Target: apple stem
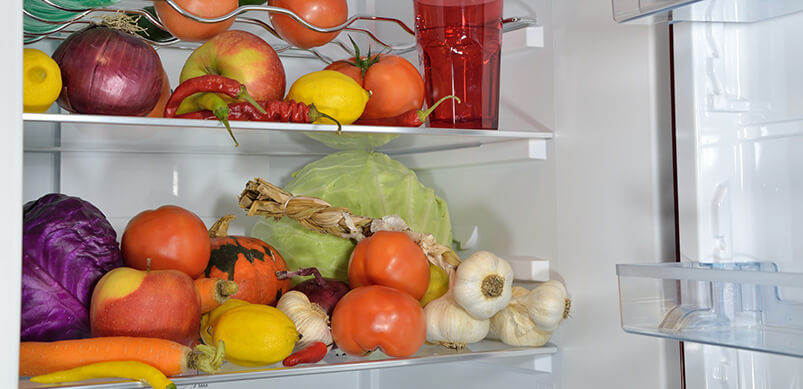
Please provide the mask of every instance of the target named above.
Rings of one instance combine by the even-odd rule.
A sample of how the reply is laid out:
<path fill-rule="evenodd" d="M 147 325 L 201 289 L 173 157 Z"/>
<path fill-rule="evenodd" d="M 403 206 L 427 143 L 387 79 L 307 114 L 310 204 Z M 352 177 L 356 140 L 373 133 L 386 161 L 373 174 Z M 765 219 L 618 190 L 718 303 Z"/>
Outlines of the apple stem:
<path fill-rule="evenodd" d="M 150 272 L 151 264 L 151 258 L 146 258 L 146 272 Z"/>

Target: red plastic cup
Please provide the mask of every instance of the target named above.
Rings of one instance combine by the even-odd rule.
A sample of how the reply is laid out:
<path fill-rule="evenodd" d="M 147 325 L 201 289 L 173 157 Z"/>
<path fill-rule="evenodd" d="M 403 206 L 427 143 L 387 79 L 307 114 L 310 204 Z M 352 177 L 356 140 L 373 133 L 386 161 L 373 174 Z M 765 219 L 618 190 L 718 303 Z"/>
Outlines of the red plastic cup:
<path fill-rule="evenodd" d="M 444 101 L 428 118 L 428 125 L 432 127 L 482 129 L 496 129 L 498 124 L 500 56 L 502 36 L 502 16 L 503 0 L 414 0 L 416 34 L 419 56 L 424 73 L 427 106 L 431 106 L 443 96 L 454 95 L 460 98 L 461 103 L 451 100 Z"/>

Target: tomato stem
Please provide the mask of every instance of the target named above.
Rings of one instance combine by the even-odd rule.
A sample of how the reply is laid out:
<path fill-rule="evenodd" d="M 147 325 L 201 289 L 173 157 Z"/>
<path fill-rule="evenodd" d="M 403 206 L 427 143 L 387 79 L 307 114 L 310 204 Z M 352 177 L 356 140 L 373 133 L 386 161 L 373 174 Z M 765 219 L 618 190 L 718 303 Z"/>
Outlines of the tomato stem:
<path fill-rule="evenodd" d="M 349 39 L 351 42 L 354 49 L 354 62 L 347 62 L 361 69 L 361 79 L 365 80 L 364 79 L 368 69 L 373 65 L 379 62 L 380 58 L 380 54 L 379 53 L 372 57 L 371 56 L 371 50 L 370 46 L 366 59 L 362 59 L 360 53 L 359 47 L 349 34 Z"/>

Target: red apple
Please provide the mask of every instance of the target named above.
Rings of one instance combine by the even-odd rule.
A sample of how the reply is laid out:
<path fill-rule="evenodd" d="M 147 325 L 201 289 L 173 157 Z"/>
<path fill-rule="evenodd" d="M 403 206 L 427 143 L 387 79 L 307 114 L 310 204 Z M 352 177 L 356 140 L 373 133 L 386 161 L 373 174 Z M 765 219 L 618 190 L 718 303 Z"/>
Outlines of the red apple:
<path fill-rule="evenodd" d="M 175 270 L 143 271 L 121 266 L 109 272 L 100 279 L 92 294 L 90 309 L 90 322 L 92 336 L 120 336 L 153 337 L 168 339 L 186 345 L 192 344 L 199 336 L 201 309 L 201 303 L 192 279 L 182 272 Z"/>
<path fill-rule="evenodd" d="M 209 74 L 221 75 L 237 80 L 246 86 L 248 93 L 255 99 L 259 101 L 268 100 L 281 100 L 284 96 L 286 81 L 283 65 L 274 49 L 263 39 L 249 32 L 236 30 L 230 30 L 217 35 L 196 49 L 187 60 L 180 74 L 180 81 Z"/>

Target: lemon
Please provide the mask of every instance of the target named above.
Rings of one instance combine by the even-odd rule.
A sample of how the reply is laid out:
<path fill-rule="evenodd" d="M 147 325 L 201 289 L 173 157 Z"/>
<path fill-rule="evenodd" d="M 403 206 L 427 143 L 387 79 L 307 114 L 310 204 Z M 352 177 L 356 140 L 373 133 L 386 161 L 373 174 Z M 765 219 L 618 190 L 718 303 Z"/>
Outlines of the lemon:
<path fill-rule="evenodd" d="M 24 93 L 23 98 L 24 112 L 30 112 L 41 113 L 47 111 L 60 94 L 62 86 L 61 72 L 56 62 L 49 56 L 43 52 L 37 49 L 25 48 L 23 55 L 23 81 Z"/>
<path fill-rule="evenodd" d="M 447 274 L 443 269 L 431 263 L 429 264 L 430 270 L 430 280 L 425 295 L 418 301 L 423 308 L 425 306 L 430 302 L 442 296 L 448 291 L 449 283 L 449 279 Z"/>
<path fill-rule="evenodd" d="M 255 366 L 266 365 L 281 361 L 291 354 L 295 344 L 300 339 L 300 335 L 292 321 L 286 315 L 276 308 L 260 304 L 247 304 L 232 309 L 222 314 L 218 319 L 213 332 L 213 339 L 215 344 L 222 340 L 225 344 L 225 357 L 228 361 L 243 366 Z"/>
<path fill-rule="evenodd" d="M 236 307 L 249 304 L 249 302 L 238 299 L 228 299 L 221 305 L 209 312 L 201 316 L 200 328 L 201 328 L 200 334 L 204 344 L 210 345 L 214 345 L 213 338 L 213 332 L 218 320 L 222 314 Z"/>
<path fill-rule="evenodd" d="M 314 104 L 317 110 L 333 117 L 342 124 L 351 124 L 361 116 L 371 94 L 362 88 L 358 83 L 351 78 L 341 73 L 330 70 L 324 70 L 307 74 L 296 80 L 292 85 L 285 100 L 294 100 L 308 105 Z M 315 121 L 316 124 L 334 124 L 329 118 L 320 118 Z"/>

